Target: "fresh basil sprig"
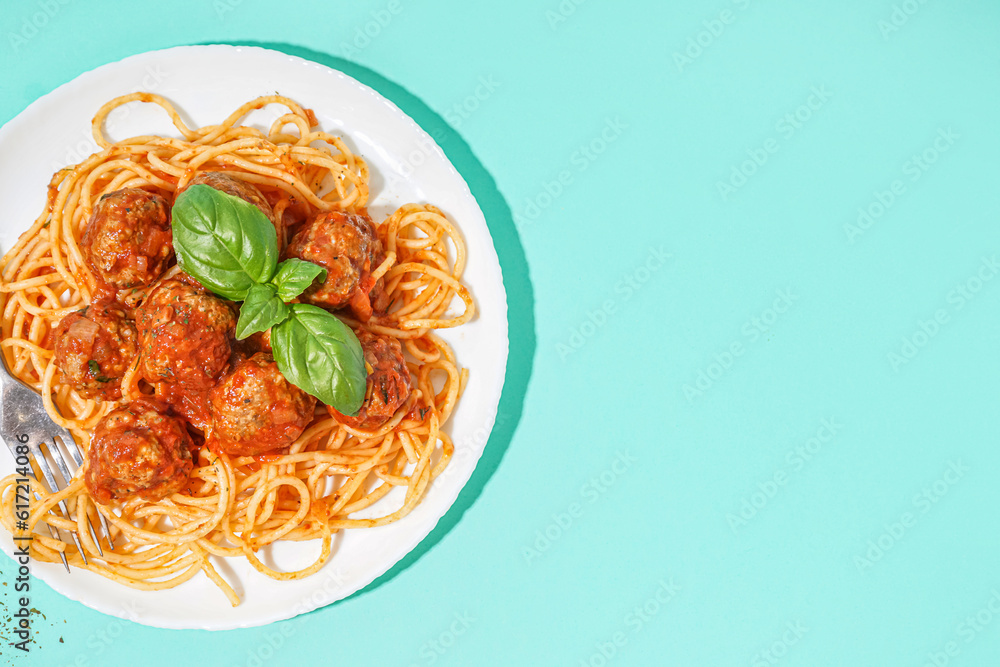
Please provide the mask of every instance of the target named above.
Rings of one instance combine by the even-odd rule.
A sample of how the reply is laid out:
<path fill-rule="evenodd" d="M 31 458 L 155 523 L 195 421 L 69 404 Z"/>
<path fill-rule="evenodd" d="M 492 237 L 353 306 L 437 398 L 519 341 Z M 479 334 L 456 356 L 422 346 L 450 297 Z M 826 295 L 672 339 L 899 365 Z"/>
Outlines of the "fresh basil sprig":
<path fill-rule="evenodd" d="M 317 279 L 325 280 L 326 268 L 293 257 L 278 264 L 277 236 L 273 225 L 256 206 L 206 185 L 199 184 L 187 188 L 176 200 L 171 212 L 174 250 L 180 267 L 216 295 L 235 301 L 243 301 L 235 335 L 241 340 L 255 333 L 272 329 L 271 344 L 278 367 L 287 380 L 345 415 L 357 415 L 363 402 L 366 388 L 366 372 L 360 343 L 352 330 L 332 314 L 315 306 L 286 303 L 299 295 Z"/>

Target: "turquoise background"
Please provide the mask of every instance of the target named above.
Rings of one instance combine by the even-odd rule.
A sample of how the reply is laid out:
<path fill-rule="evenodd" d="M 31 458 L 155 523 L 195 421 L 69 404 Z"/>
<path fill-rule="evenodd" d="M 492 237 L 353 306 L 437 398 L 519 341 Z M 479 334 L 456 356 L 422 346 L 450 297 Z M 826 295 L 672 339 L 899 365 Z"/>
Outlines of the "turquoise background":
<path fill-rule="evenodd" d="M 511 303 L 512 350 L 501 418 L 475 476 L 437 530 L 406 560 L 365 591 L 314 613 L 263 628 L 215 633 L 163 631 L 104 616 L 36 584 L 31 604 L 42 612 L 28 665 L 174 664 L 190 654 L 205 664 L 506 665 L 991 665 L 1000 662 L 999 451 L 1000 287 L 993 264 L 1000 252 L 1000 4 L 990 0 L 805 3 L 713 0 L 682 3 L 518 0 L 477 6 L 461 2 L 297 2 L 285 9 L 260 1 L 94 3 L 42 0 L 5 3 L 0 16 L 0 122 L 81 72 L 135 53 L 181 44 L 258 43 L 337 66 L 391 98 L 428 130 L 442 130 L 442 146 L 472 186 L 494 233 Z M 11 560 L 0 557 L 0 581 L 13 580 Z"/>

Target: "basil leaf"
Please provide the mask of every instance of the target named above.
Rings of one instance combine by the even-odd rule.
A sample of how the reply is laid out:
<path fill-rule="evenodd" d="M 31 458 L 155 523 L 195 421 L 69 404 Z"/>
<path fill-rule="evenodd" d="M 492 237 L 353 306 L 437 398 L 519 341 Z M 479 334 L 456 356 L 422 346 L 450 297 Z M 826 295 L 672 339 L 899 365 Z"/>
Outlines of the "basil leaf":
<path fill-rule="evenodd" d="M 188 188 L 177 198 L 171 212 L 174 250 L 180 267 L 217 295 L 233 300 L 243 300 L 254 282 L 263 283 L 271 279 L 276 269 L 278 252 L 276 232 L 274 226 L 256 206 L 203 184 L 199 184 Z"/>
<path fill-rule="evenodd" d="M 278 296 L 284 301 L 289 301 L 298 296 L 318 278 L 322 281 L 326 279 L 327 270 L 316 264 L 295 258 L 290 258 L 280 263 L 271 282 L 276 288 Z"/>
<path fill-rule="evenodd" d="M 271 343 L 274 357 L 279 369 L 287 380 L 345 415 L 353 416 L 357 414 L 364 400 L 367 376 L 361 345 L 353 331 L 333 315 L 318 307 L 305 304 L 290 304 L 291 316 L 271 329 Z"/>
<path fill-rule="evenodd" d="M 243 303 L 240 308 L 240 313 L 236 328 L 236 339 L 242 340 L 255 333 L 264 331 L 274 326 L 288 317 L 291 311 L 281 298 L 276 295 L 275 288 L 269 284 L 254 284 L 250 288 Z"/>

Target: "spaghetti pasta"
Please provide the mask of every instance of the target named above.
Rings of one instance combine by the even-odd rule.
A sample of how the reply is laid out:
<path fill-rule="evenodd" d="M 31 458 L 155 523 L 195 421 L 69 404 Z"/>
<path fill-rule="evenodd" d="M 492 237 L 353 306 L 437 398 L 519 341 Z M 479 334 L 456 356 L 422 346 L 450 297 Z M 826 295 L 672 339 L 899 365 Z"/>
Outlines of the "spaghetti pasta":
<path fill-rule="evenodd" d="M 454 446 L 443 427 L 454 410 L 469 376 L 434 330 L 462 325 L 475 316 L 475 302 L 461 279 L 468 259 L 461 233 L 438 208 L 428 204 L 406 204 L 376 227 L 386 258 L 371 271 L 373 280 L 382 279 L 390 307 L 367 321 L 337 313 L 352 328 L 400 340 L 414 389 L 387 422 L 370 431 L 342 423 L 320 408 L 302 433 L 288 448 L 257 456 L 235 456 L 200 445 L 184 489 L 156 502 L 133 496 L 117 504 L 100 505 L 88 492 L 83 468 L 57 493 L 32 480 L 32 491 L 38 495 L 28 522 L 34 559 L 56 562 L 63 553 L 70 564 L 139 590 L 170 589 L 202 572 L 237 606 L 239 597 L 211 563 L 215 558 L 244 558 L 258 571 L 276 580 L 300 579 L 316 572 L 332 557 L 332 536 L 340 530 L 384 525 L 405 517 L 418 504 L 435 477 L 448 465 Z M 369 166 L 338 137 L 319 130 L 312 111 L 283 96 L 266 96 L 243 104 L 218 125 L 188 128 L 171 102 L 157 95 L 136 92 L 107 102 L 93 118 L 93 134 L 101 151 L 51 177 L 45 209 L 0 262 L 0 351 L 14 375 L 40 392 L 52 420 L 70 430 L 83 450 L 89 450 L 95 426 L 114 409 L 153 392 L 134 361 L 121 379 L 121 401 L 88 398 L 60 379 L 54 358 L 54 329 L 62 318 L 92 303 L 101 287 L 85 261 L 80 239 L 100 197 L 125 188 L 143 188 L 170 201 L 201 171 L 222 171 L 256 186 L 272 205 L 280 249 L 286 246 L 296 225 L 325 211 L 364 212 L 369 196 Z M 170 118 L 180 138 L 146 135 L 115 142 L 104 135 L 105 120 L 116 108 L 134 102 L 158 105 Z M 314 563 L 302 569 L 282 573 L 263 563 L 257 551 L 277 541 L 319 541 Z M 271 104 L 288 109 L 265 132 L 239 123 L 250 113 Z M 13 534 L 14 475 L 0 480 L 0 523 Z M 104 547 L 102 556 L 85 525 L 100 513 L 110 522 L 114 551 Z M 405 489 L 400 507 L 375 518 L 356 517 L 397 488 Z M 123 306 L 136 307 L 160 283 L 178 273 L 176 265 L 154 284 L 118 294 Z M 52 538 L 42 524 L 79 534 L 87 564 L 71 541 Z M 68 502 L 68 518 L 50 511 L 61 500 Z"/>

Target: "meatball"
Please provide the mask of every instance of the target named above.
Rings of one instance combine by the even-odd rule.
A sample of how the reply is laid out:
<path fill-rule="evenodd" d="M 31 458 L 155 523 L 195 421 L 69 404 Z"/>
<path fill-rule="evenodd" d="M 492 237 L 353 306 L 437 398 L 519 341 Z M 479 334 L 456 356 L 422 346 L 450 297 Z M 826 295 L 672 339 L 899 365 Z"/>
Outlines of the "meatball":
<path fill-rule="evenodd" d="M 193 442 L 182 421 L 168 414 L 166 406 L 150 399 L 141 399 L 108 414 L 97 424 L 89 448 L 85 483 L 92 497 L 98 502 L 106 504 L 112 500 L 127 500 L 135 496 L 152 501 L 158 500 L 184 489 L 193 466 L 191 451 Z"/>
<path fill-rule="evenodd" d="M 115 289 L 149 286 L 163 273 L 173 256 L 172 235 L 169 206 L 163 197 L 141 189 L 128 188 L 104 195 L 100 198 L 86 227 L 80 245 L 86 263 L 100 281 Z"/>
<path fill-rule="evenodd" d="M 182 278 L 166 280 L 155 288 L 147 297 L 135 314 L 142 357 L 142 373 L 149 382 L 169 382 L 193 389 L 208 389 L 225 370 L 228 364 L 234 338 L 236 317 L 228 303 L 210 294 L 188 275 L 180 274 Z"/>
<path fill-rule="evenodd" d="M 255 185 L 223 172 L 201 172 L 187 184 L 186 188 L 199 184 L 204 184 L 224 193 L 237 197 L 256 206 L 277 228 L 277 220 L 270 205 L 262 193 Z M 177 193 L 179 195 L 183 190 Z"/>
<path fill-rule="evenodd" d="M 324 283 L 312 285 L 300 296 L 301 300 L 323 307 L 335 309 L 349 305 L 356 316 L 363 321 L 369 320 L 374 311 L 385 311 L 383 280 L 373 281 L 370 272 L 384 260 L 383 246 L 377 236 L 372 221 L 366 216 L 338 211 L 330 211 L 319 215 L 294 235 L 286 250 L 286 256 L 313 262 L 328 270 Z"/>
<path fill-rule="evenodd" d="M 366 381 L 366 398 L 357 416 L 346 416 L 327 405 L 327 410 L 338 422 L 354 428 L 369 430 L 377 429 L 393 417 L 395 413 L 408 399 L 412 390 L 412 381 L 403 356 L 401 345 L 398 340 L 389 336 L 376 335 L 365 330 L 357 330 L 356 334 L 361 344 L 366 366 L 371 368 Z"/>
<path fill-rule="evenodd" d="M 270 354 L 258 353 L 237 364 L 209 394 L 212 418 L 212 437 L 219 448 L 228 454 L 249 456 L 288 446 L 298 438 L 312 420 L 317 399 L 287 381 L 281 373 Z"/>
<path fill-rule="evenodd" d="M 115 400 L 121 399 L 121 379 L 137 354 L 137 331 L 132 321 L 127 318 L 124 311 L 112 303 L 96 303 L 80 311 L 72 313 L 62 319 L 53 331 L 55 362 L 61 374 L 61 382 L 72 385 L 82 397 Z"/>

